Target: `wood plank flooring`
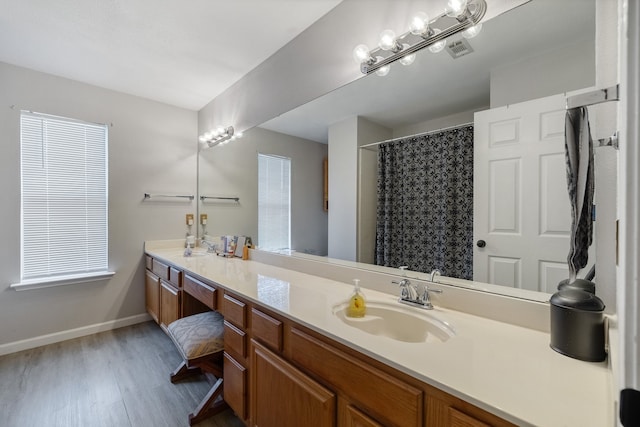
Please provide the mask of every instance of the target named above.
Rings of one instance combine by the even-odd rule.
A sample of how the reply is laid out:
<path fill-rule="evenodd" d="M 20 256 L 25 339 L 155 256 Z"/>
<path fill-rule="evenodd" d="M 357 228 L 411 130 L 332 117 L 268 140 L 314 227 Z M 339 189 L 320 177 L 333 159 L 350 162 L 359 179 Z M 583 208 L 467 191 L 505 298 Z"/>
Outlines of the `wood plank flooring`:
<path fill-rule="evenodd" d="M 188 427 L 188 415 L 197 405 L 211 387 L 203 375 L 172 384 L 169 380 L 169 373 L 178 366 L 181 360 L 179 353 L 169 338 L 153 321 L 7 355 L 0 357 L 0 426 L 15 427 Z M 229 410 L 198 424 L 199 427 L 245 427 L 242 422 Z"/>

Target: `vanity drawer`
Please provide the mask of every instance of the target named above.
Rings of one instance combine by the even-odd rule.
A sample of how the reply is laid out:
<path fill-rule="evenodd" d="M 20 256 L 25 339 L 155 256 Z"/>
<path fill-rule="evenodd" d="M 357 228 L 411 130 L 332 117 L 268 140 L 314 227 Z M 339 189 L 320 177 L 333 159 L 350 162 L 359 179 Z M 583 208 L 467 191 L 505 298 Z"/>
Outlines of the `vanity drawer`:
<path fill-rule="evenodd" d="M 253 338 L 265 344 L 273 350 L 282 351 L 283 335 L 283 323 L 259 310 L 252 308 L 251 313 L 251 330 Z"/>
<path fill-rule="evenodd" d="M 323 342 L 293 327 L 291 331 L 291 353 L 293 361 L 307 371 L 312 373 L 333 388 L 341 391 L 346 395 L 351 397 L 360 409 L 371 415 L 385 425 L 392 425 L 400 427 L 414 427 L 422 425 L 423 392 Z M 375 393 L 370 392 L 375 389 Z"/>
<path fill-rule="evenodd" d="M 212 310 L 216 310 L 216 289 L 201 281 L 185 274 L 183 282 L 183 290 L 204 304 Z"/>
<path fill-rule="evenodd" d="M 169 282 L 176 286 L 176 287 L 181 288 L 182 286 L 182 278 L 183 272 L 173 267 L 170 267 L 169 272 Z"/>
<path fill-rule="evenodd" d="M 169 269 L 170 267 L 168 265 L 161 262 L 156 259 L 153 259 L 152 266 L 152 270 L 154 274 L 155 274 L 162 279 L 163 279 L 168 282 L 169 278 Z"/>
<path fill-rule="evenodd" d="M 246 419 L 247 415 L 247 370 L 231 356 L 225 352 L 223 362 L 224 392 L 224 400 L 242 420 Z"/>
<path fill-rule="evenodd" d="M 229 350 L 233 353 L 242 357 L 242 358 L 246 358 L 246 333 L 242 331 L 226 320 L 224 320 L 224 345 L 225 351 Z"/>
<path fill-rule="evenodd" d="M 153 266 L 152 267 L 153 262 L 153 258 L 147 255 L 145 256 L 146 268 L 148 270 L 152 270 Z"/>
<path fill-rule="evenodd" d="M 223 314 L 226 320 L 231 322 L 238 327 L 244 329 L 247 327 L 246 320 L 246 304 L 240 301 L 225 293 L 223 300 Z"/>

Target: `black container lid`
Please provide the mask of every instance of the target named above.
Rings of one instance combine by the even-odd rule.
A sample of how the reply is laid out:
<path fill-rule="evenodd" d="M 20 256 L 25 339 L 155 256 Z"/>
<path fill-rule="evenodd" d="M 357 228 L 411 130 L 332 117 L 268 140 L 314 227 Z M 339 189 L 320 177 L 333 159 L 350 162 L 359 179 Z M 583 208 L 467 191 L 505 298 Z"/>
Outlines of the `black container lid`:
<path fill-rule="evenodd" d="M 559 290 L 568 289 L 579 289 L 595 294 L 595 283 L 586 279 L 582 279 L 578 278 L 573 281 L 574 282 L 569 283 L 569 279 L 566 279 L 560 282 L 557 289 Z"/>
<path fill-rule="evenodd" d="M 550 302 L 553 305 L 566 308 L 578 309 L 585 311 L 604 311 L 605 306 L 602 300 L 592 293 L 578 289 L 565 288 L 552 295 Z"/>

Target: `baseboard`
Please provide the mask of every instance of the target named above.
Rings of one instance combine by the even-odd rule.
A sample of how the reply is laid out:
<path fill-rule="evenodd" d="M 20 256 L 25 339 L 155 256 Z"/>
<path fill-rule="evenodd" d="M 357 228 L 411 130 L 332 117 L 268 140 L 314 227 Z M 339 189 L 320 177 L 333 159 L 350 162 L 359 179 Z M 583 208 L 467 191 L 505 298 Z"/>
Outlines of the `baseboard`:
<path fill-rule="evenodd" d="M 0 345 L 0 356 L 41 346 L 51 344 L 85 336 L 97 333 L 115 329 L 151 320 L 151 316 L 146 313 L 82 327 L 40 336 L 23 340 L 13 342 Z"/>

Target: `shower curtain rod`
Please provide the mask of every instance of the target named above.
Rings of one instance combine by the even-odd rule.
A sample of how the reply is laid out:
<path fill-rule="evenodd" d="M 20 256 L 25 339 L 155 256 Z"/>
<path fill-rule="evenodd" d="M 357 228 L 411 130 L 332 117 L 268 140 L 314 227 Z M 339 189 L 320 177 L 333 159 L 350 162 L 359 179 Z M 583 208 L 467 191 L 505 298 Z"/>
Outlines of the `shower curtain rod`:
<path fill-rule="evenodd" d="M 464 123 L 439 129 L 411 135 L 404 136 L 382 141 L 363 145 L 359 147 L 360 149 L 364 148 L 368 148 L 380 145 L 381 144 L 388 143 L 408 138 L 419 137 L 437 133 L 450 130 L 456 129 L 472 125 L 475 123 L 473 122 Z"/>

